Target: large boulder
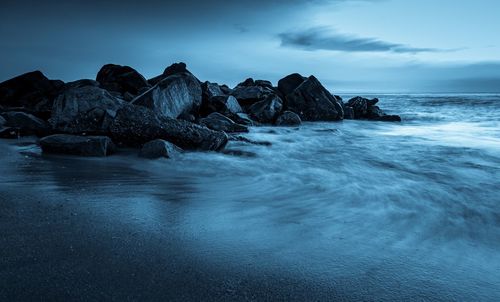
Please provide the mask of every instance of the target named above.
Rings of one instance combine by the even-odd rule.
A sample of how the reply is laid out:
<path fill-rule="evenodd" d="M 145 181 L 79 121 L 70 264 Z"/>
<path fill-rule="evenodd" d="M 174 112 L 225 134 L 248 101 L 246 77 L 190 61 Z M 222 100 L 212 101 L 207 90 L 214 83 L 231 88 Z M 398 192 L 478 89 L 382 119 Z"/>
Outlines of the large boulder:
<path fill-rule="evenodd" d="M 224 96 L 225 94 L 217 83 L 212 83 L 207 81 L 202 84 L 201 83 L 202 92 L 202 96 L 203 102 L 207 101 L 211 98 L 215 96 Z"/>
<path fill-rule="evenodd" d="M 299 116 L 295 113 L 290 111 L 284 111 L 276 120 L 275 125 L 278 126 L 297 126 L 301 125 L 301 120 Z"/>
<path fill-rule="evenodd" d="M 139 154 L 140 157 L 151 159 L 165 158 L 169 158 L 173 157 L 177 154 L 182 151 L 182 150 L 173 144 L 167 141 L 161 139 L 157 139 L 144 144 Z"/>
<path fill-rule="evenodd" d="M 203 102 L 200 112 L 201 116 L 205 116 L 214 112 L 218 112 L 231 118 L 233 118 L 235 114 L 243 112 L 243 110 L 239 104 L 236 98 L 232 96 L 213 96 L 208 100 Z"/>
<path fill-rule="evenodd" d="M 343 111 L 342 106 L 335 98 L 314 76 L 310 76 L 298 86 L 290 93 L 286 95 L 286 106 L 287 110 L 297 113 L 303 121 L 335 121 L 343 119 Z M 285 86 L 289 88 L 293 86 Z M 285 92 L 286 88 L 282 88 Z"/>
<path fill-rule="evenodd" d="M 249 131 L 247 127 L 243 125 L 238 124 L 229 118 L 217 112 L 214 112 L 205 118 L 199 119 L 199 124 L 205 126 L 210 129 L 219 131 L 223 131 L 227 133 L 243 132 L 247 132 Z"/>
<path fill-rule="evenodd" d="M 55 100 L 51 117 L 49 121 L 55 131 L 76 134 L 106 134 L 117 110 L 126 104 L 124 101 L 111 95 L 107 90 L 94 86 L 86 86 L 74 85 L 67 89 Z"/>
<path fill-rule="evenodd" d="M 235 87 L 231 93 L 231 95 L 235 97 L 238 101 L 240 105 L 246 108 L 252 105 L 257 102 L 264 100 L 269 94 L 274 94 L 274 91 L 272 89 L 260 86 L 243 86 L 241 83 L 239 86 Z"/>
<path fill-rule="evenodd" d="M 148 81 L 151 85 L 155 85 L 167 77 L 168 77 L 175 74 L 182 73 L 190 73 L 188 69 L 187 70 L 187 65 L 183 62 L 178 62 L 180 63 L 175 63 L 165 68 L 164 72 L 160 75 L 148 80 Z"/>
<path fill-rule="evenodd" d="M 377 98 L 369 99 L 358 96 L 349 100 L 346 105 L 346 108 L 352 108 L 353 114 L 353 119 L 366 119 L 380 121 L 387 121 L 396 122 L 401 121 L 400 116 L 396 115 L 388 115 L 377 106 L 376 105 L 379 101 Z"/>
<path fill-rule="evenodd" d="M 0 103 L 3 107 L 12 108 L 23 109 L 40 117 L 48 117 L 54 99 L 60 91 L 64 84 L 62 81 L 54 80 L 50 80 L 40 71 L 32 71 L 0 83 Z"/>
<path fill-rule="evenodd" d="M 105 136 L 82 136 L 63 134 L 57 134 L 45 137 L 40 140 L 40 145 L 44 153 L 49 153 L 64 154 L 86 156 L 106 156 L 114 152 L 115 147 L 111 139 Z"/>
<path fill-rule="evenodd" d="M 102 67 L 96 76 L 96 80 L 100 83 L 101 87 L 109 91 L 120 93 L 126 99 L 137 96 L 143 89 L 150 86 L 146 79 L 134 69 L 128 66 L 124 66 L 112 64 L 107 64 Z"/>
<path fill-rule="evenodd" d="M 5 121 L 4 125 L 12 128 L 17 129 L 20 135 L 33 135 L 44 136 L 50 134 L 50 125 L 43 120 L 34 116 L 34 115 L 23 112 L 15 112 L 6 112 L 1 115 Z"/>
<path fill-rule="evenodd" d="M 132 147 L 139 147 L 148 142 L 157 139 L 162 139 L 167 140 L 185 150 L 221 150 L 226 144 L 228 139 L 227 135 L 223 132 L 211 130 L 205 127 L 182 120 L 168 118 L 142 106 L 127 105 L 117 111 L 113 124 L 110 127 L 111 136 L 115 142 Z"/>
<path fill-rule="evenodd" d="M 263 100 L 256 103 L 249 107 L 248 112 L 251 118 L 261 123 L 273 123 L 276 119 L 282 110 L 283 106 L 282 100 L 278 96 L 274 94 L 270 94 Z"/>
<path fill-rule="evenodd" d="M 168 118 L 177 118 L 184 114 L 192 114 L 196 115 L 202 102 L 202 90 L 199 81 L 191 74 L 186 72 L 182 72 L 167 77 L 159 82 L 149 90 L 132 101 L 133 104 L 148 108 Z"/>
<path fill-rule="evenodd" d="M 291 93 L 301 84 L 307 79 L 301 75 L 297 73 L 293 73 L 285 77 L 278 82 L 278 90 L 285 96 L 286 96 Z"/>

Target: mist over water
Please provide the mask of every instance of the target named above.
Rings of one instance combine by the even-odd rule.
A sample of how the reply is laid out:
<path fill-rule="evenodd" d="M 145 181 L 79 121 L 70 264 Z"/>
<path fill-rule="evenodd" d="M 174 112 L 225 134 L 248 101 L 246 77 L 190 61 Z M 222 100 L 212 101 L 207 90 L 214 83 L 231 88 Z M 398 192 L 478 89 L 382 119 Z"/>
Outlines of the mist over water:
<path fill-rule="evenodd" d="M 332 288 L 337 297 L 346 300 L 500 301 L 500 95 L 385 95 L 380 97 L 382 107 L 390 114 L 402 114 L 402 124 L 365 121 L 346 121 L 338 123 L 305 123 L 300 128 L 252 127 L 247 138 L 272 142 L 271 147 L 232 142 L 226 148 L 246 152 L 243 157 L 214 153 L 185 153 L 175 160 L 145 161 L 125 152 L 105 159 L 75 158 L 39 155 L 38 146 L 0 142 L 5 169 L 0 175 L 0 187 L 57 193 L 67 199 L 70 208 L 90 207 L 103 224 L 117 223 L 130 230 L 161 237 L 167 232 L 181 242 L 183 255 L 199 259 L 213 270 L 236 271 L 265 280 L 270 276 L 298 279 L 315 285 L 317 295 L 325 288 Z"/>

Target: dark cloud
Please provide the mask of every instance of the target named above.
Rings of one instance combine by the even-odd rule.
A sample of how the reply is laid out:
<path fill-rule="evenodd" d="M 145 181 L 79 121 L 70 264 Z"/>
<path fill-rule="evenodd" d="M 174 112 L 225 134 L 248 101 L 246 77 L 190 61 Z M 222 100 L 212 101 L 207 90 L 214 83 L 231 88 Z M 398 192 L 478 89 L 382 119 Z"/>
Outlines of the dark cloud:
<path fill-rule="evenodd" d="M 332 32 L 327 28 L 321 27 L 317 27 L 304 30 L 282 33 L 278 35 L 281 40 L 281 46 L 296 48 L 307 50 L 326 50 L 352 52 L 384 52 L 407 53 L 434 52 L 438 52 L 443 50 L 431 48 L 420 48 L 412 47 L 402 44 L 387 42 L 372 38 L 365 38 L 354 36 L 343 35 Z"/>

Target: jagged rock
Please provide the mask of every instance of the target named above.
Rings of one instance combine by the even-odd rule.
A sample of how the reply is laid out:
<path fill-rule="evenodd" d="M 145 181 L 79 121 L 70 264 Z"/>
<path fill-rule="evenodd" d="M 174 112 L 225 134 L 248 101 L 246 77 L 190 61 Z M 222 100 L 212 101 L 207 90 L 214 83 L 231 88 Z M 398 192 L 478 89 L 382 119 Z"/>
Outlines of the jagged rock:
<path fill-rule="evenodd" d="M 50 125 L 43 120 L 34 116 L 34 115 L 23 112 L 6 112 L 1 115 L 5 120 L 5 126 L 13 128 L 18 130 L 18 134 L 23 135 L 35 135 L 42 136 L 50 134 Z"/>
<path fill-rule="evenodd" d="M 182 151 L 182 150 L 173 144 L 167 141 L 161 139 L 157 139 L 144 144 L 139 154 L 140 157 L 151 159 L 164 158 L 169 158 L 173 157 L 178 153 Z"/>
<path fill-rule="evenodd" d="M 226 85 L 220 85 L 219 87 L 221 90 L 225 95 L 229 95 L 231 94 L 233 90 Z"/>
<path fill-rule="evenodd" d="M 235 97 L 238 101 L 240 105 L 244 107 L 248 107 L 252 105 L 257 102 L 261 101 L 266 98 L 270 94 L 274 94 L 273 90 L 259 86 L 237 86 L 230 94 Z"/>
<path fill-rule="evenodd" d="M 276 126 L 298 126 L 302 123 L 300 118 L 296 113 L 289 111 L 285 111 L 278 117 L 275 123 Z"/>
<path fill-rule="evenodd" d="M 402 120 L 400 116 L 396 115 L 384 115 L 379 117 L 375 120 L 379 121 L 394 122 L 401 122 Z"/>
<path fill-rule="evenodd" d="M 286 97 L 286 104 L 287 110 L 297 113 L 303 121 L 335 121 L 343 119 L 343 111 L 342 106 L 328 90 L 327 91 L 314 76 L 310 76 L 290 93 Z M 293 81 L 287 79 L 284 91 L 293 86 L 291 85 L 287 85 Z"/>
<path fill-rule="evenodd" d="M 213 130 L 222 131 L 229 133 L 240 132 L 248 132 L 248 128 L 246 126 L 238 124 L 229 118 L 217 112 L 215 112 L 204 118 L 200 119 L 199 124 L 207 127 Z"/>
<path fill-rule="evenodd" d="M 365 119 L 381 121 L 401 121 L 400 117 L 396 115 L 388 115 L 382 111 L 379 107 L 375 105 L 380 101 L 376 98 L 372 99 L 363 98 L 358 96 L 353 98 L 348 101 L 346 106 L 353 108 L 353 113 L 354 119 Z"/>
<path fill-rule="evenodd" d="M 233 119 L 236 123 L 248 126 L 254 126 L 255 124 L 255 122 L 250 118 L 248 114 L 244 113 L 236 113 L 236 115 L 232 115 Z"/>
<path fill-rule="evenodd" d="M 75 86 L 67 89 L 55 100 L 50 120 L 49 120 L 54 130 L 67 133 L 76 134 L 106 134 L 117 110 L 126 103 L 122 100 L 114 97 L 107 91 L 101 88 L 94 86 Z"/>
<path fill-rule="evenodd" d="M 138 147 L 150 141 L 157 139 L 163 139 L 169 141 L 183 149 L 188 150 L 220 150 L 226 145 L 228 138 L 224 132 L 216 131 L 186 121 L 168 118 L 162 115 L 160 115 L 145 107 L 132 105 L 127 105 L 118 110 L 114 121 L 110 128 L 111 136 L 115 142 L 132 147 Z"/>
<path fill-rule="evenodd" d="M 241 150 L 235 149 L 225 149 L 221 152 L 226 155 L 227 155 L 243 157 L 257 157 L 257 154 L 254 152 Z"/>
<path fill-rule="evenodd" d="M 202 91 L 200 83 L 192 74 L 185 72 L 181 72 L 167 77 L 154 86 L 146 92 L 136 98 L 131 102 L 135 105 L 146 107 L 166 117 L 173 118 L 177 118 L 182 114 L 192 114 L 197 113 L 202 101 Z"/>
<path fill-rule="evenodd" d="M 111 139 L 105 136 L 82 136 L 63 134 L 57 134 L 45 137 L 40 140 L 40 145 L 44 153 L 49 153 L 64 154 L 86 156 L 106 156 L 114 152 L 115 147 Z"/>
<path fill-rule="evenodd" d="M 50 110 L 54 99 L 60 91 L 64 84 L 62 81 L 54 80 L 50 80 L 39 71 L 26 73 L 11 79 L 0 83 L 0 105 L 11 108 L 22 109 L 43 118 L 47 118 L 50 114 Z"/>
<path fill-rule="evenodd" d="M 71 82 L 69 82 L 64 85 L 64 90 L 67 90 L 75 88 L 79 88 L 87 86 L 99 87 L 101 85 L 97 81 L 89 79 L 80 79 L 82 80 L 78 80 Z"/>
<path fill-rule="evenodd" d="M 345 105 L 343 109 L 344 109 L 344 119 L 354 119 L 354 111 L 352 107 Z"/>
<path fill-rule="evenodd" d="M 205 116 L 209 114 L 214 112 L 218 112 L 231 118 L 233 118 L 235 114 L 243 112 L 243 110 L 239 104 L 236 98 L 232 96 L 213 96 L 208 100 L 203 102 L 200 112 L 201 116 Z"/>
<path fill-rule="evenodd" d="M 253 78 L 247 78 L 247 79 L 237 85 L 236 87 L 246 87 L 255 86 L 255 80 L 254 82 Z"/>
<path fill-rule="evenodd" d="M 203 102 L 207 102 L 210 98 L 217 96 L 223 96 L 225 95 L 218 84 L 216 83 L 212 83 L 207 81 L 202 84 L 201 83 L 202 93 L 202 98 Z"/>
<path fill-rule="evenodd" d="M 285 77 L 278 82 L 278 89 L 285 97 L 289 94 L 291 93 L 301 84 L 307 79 L 301 75 L 297 73 L 293 73 Z"/>
<path fill-rule="evenodd" d="M 283 107 L 283 102 L 276 94 L 272 94 L 267 96 L 264 100 L 258 102 L 249 107 L 248 112 L 251 118 L 261 123 L 273 123 L 281 111 Z"/>
<path fill-rule="evenodd" d="M 162 74 L 147 81 L 152 85 L 155 85 L 164 79 L 172 75 L 180 73 L 190 73 L 188 69 L 186 64 L 182 62 L 178 63 L 175 63 L 166 68 Z"/>
<path fill-rule="evenodd" d="M 234 141 L 242 142 L 255 145 L 267 146 L 271 146 L 272 144 L 271 142 L 265 141 L 258 141 L 252 140 L 243 136 L 231 134 L 229 137 L 229 140 Z"/>
<path fill-rule="evenodd" d="M 261 87 L 273 89 L 274 88 L 271 82 L 266 80 L 255 80 L 255 86 L 261 86 Z"/>
<path fill-rule="evenodd" d="M 142 88 L 150 86 L 146 79 L 141 74 L 131 67 L 112 64 L 108 64 L 103 66 L 97 74 L 96 79 L 100 84 L 101 87 L 109 91 L 117 92 L 124 96 L 124 99 L 131 99 L 135 96 L 137 96 Z"/>

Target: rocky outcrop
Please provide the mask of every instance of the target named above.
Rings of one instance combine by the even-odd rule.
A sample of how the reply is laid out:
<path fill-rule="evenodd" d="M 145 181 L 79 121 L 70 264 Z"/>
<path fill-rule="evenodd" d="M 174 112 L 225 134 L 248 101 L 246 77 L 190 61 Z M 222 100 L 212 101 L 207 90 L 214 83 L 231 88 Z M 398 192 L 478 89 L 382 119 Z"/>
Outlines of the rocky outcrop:
<path fill-rule="evenodd" d="M 151 159 L 166 158 L 171 158 L 175 156 L 182 151 L 182 150 L 173 144 L 167 141 L 161 139 L 157 139 L 144 144 L 139 154 L 140 157 Z"/>
<path fill-rule="evenodd" d="M 134 69 L 128 66 L 124 66 L 112 64 L 107 64 L 101 68 L 96 77 L 96 81 L 99 82 L 101 87 L 109 91 L 120 93 L 124 100 L 130 101 L 144 89 L 151 87 L 144 77 Z"/>
<path fill-rule="evenodd" d="M 210 98 L 217 96 L 224 96 L 225 94 L 217 83 L 212 83 L 207 81 L 202 84 L 201 83 L 202 93 L 202 100 L 205 104 Z"/>
<path fill-rule="evenodd" d="M 215 112 L 204 118 L 200 119 L 199 124 L 205 126 L 210 129 L 219 131 L 223 131 L 227 133 L 243 132 L 247 132 L 249 131 L 247 127 L 243 125 L 238 124 L 229 118 L 217 112 Z"/>
<path fill-rule="evenodd" d="M 145 107 L 132 105 L 127 105 L 120 109 L 117 113 L 113 123 L 110 128 L 110 134 L 114 141 L 119 144 L 134 147 L 138 147 L 150 141 L 157 139 L 164 139 L 186 150 L 220 150 L 226 145 L 228 138 L 224 132 L 216 131 L 182 120 L 173 119 L 160 115 Z"/>
<path fill-rule="evenodd" d="M 286 95 L 286 109 L 294 112 L 298 114 L 303 121 L 337 121 L 343 119 L 343 111 L 342 106 L 329 91 L 324 88 L 318 80 L 314 76 L 310 76 L 292 91 Z M 281 90 L 284 93 L 290 90 L 298 81 L 298 75 L 291 75 L 279 81 L 283 84 Z"/>
<path fill-rule="evenodd" d="M 155 85 L 167 77 L 168 77 L 175 74 L 182 73 L 189 73 L 191 74 L 187 68 L 187 65 L 183 62 L 178 62 L 180 63 L 175 63 L 165 68 L 164 72 L 160 75 L 148 80 L 148 81 L 151 85 Z"/>
<path fill-rule="evenodd" d="M 33 71 L 0 83 L 0 103 L 3 107 L 26 111 L 42 118 L 48 118 L 52 105 L 54 99 L 60 91 L 64 84 L 62 81 L 54 80 L 49 80 L 41 71 Z"/>
<path fill-rule="evenodd" d="M 300 118 L 296 113 L 289 111 L 284 111 L 276 120 L 275 125 L 278 126 L 297 126 L 301 125 L 302 122 Z"/>
<path fill-rule="evenodd" d="M 236 98 L 232 96 L 213 96 L 208 100 L 203 102 L 202 106 L 200 110 L 200 115 L 205 116 L 210 114 L 216 112 L 220 113 L 231 118 L 234 118 L 234 115 L 244 112 L 243 111 Z"/>
<path fill-rule="evenodd" d="M 264 124 L 273 123 L 276 119 L 279 114 L 282 110 L 283 106 L 283 102 L 278 96 L 274 94 L 270 94 L 263 100 L 256 103 L 249 107 L 248 112 L 251 118 L 259 122 Z"/>
<path fill-rule="evenodd" d="M 346 107 L 352 108 L 353 116 L 354 119 L 365 119 L 381 121 L 401 121 L 400 117 L 396 115 L 388 115 L 385 113 L 376 105 L 379 101 L 377 98 L 369 99 L 358 96 L 351 99 L 347 102 Z"/>
<path fill-rule="evenodd" d="M 285 97 L 289 94 L 291 93 L 301 84 L 307 79 L 301 75 L 297 73 L 293 73 L 279 80 L 278 85 L 278 89 Z"/>
<path fill-rule="evenodd" d="M 94 86 L 88 86 L 74 85 L 67 89 L 55 100 L 50 120 L 49 120 L 54 130 L 58 132 L 77 134 L 106 134 L 113 120 L 117 110 L 124 106 L 125 102 L 113 96 L 107 91 L 101 88 Z"/>
<path fill-rule="evenodd" d="M 50 134 L 51 129 L 48 123 L 41 119 L 34 116 L 34 115 L 23 112 L 7 112 L 2 114 L 2 116 L 5 121 L 4 125 L 11 128 L 11 130 L 15 130 L 20 135 L 33 135 L 44 136 Z"/>
<path fill-rule="evenodd" d="M 196 115 L 202 103 L 202 90 L 199 82 L 192 74 L 185 72 L 180 72 L 167 77 L 162 80 L 150 89 L 132 101 L 133 104 L 148 108 L 168 118 L 177 118 L 181 115 L 186 114 L 192 114 Z"/>
<path fill-rule="evenodd" d="M 82 136 L 63 134 L 57 134 L 42 138 L 40 141 L 40 145 L 44 153 L 66 154 L 70 155 L 91 156 L 106 156 L 114 152 L 115 146 L 109 137 L 103 136 Z"/>
<path fill-rule="evenodd" d="M 269 94 L 273 94 L 274 92 L 273 90 L 260 86 L 236 86 L 230 94 L 235 97 L 243 108 L 247 108 L 255 103 L 265 99 Z"/>

